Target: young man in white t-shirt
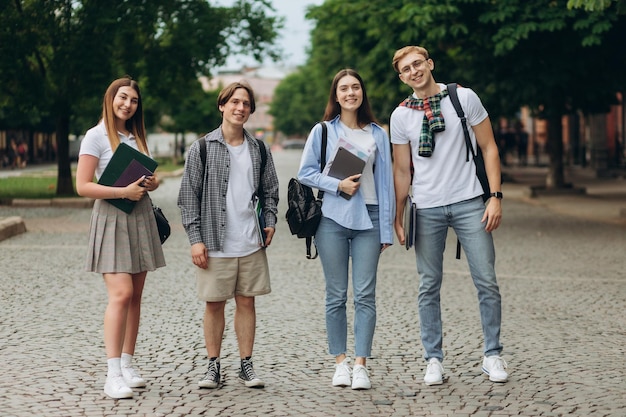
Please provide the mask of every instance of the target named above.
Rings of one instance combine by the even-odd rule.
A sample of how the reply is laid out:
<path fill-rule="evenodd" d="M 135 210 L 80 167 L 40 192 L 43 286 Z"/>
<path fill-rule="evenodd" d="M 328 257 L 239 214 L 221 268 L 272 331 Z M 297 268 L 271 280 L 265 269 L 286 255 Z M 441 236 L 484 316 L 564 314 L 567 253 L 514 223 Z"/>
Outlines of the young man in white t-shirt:
<path fill-rule="evenodd" d="M 402 82 L 413 89 L 413 94 L 392 112 L 390 123 L 394 157 L 394 181 L 396 197 L 395 229 L 400 243 L 404 245 L 403 213 L 410 186 L 417 209 L 417 226 L 415 248 L 420 282 L 418 300 L 422 341 L 427 366 L 424 381 L 427 385 L 443 384 L 444 379 L 440 293 L 443 271 L 443 254 L 448 228 L 453 228 L 467 256 L 472 278 L 477 290 L 485 346 L 482 368 L 492 382 L 507 382 L 506 362 L 500 357 L 501 299 L 494 268 L 495 252 L 491 232 L 499 227 L 502 217 L 500 160 L 489 117 L 478 96 L 470 88 L 458 88 L 458 97 L 467 119 L 472 145 L 482 150 L 492 196 L 485 205 L 482 199 L 483 190 L 476 176 L 475 164 L 468 158 L 461 122 L 448 95 L 446 85 L 437 83 L 433 77 L 434 64 L 426 49 L 418 46 L 408 46 L 396 51 L 392 63 Z"/>

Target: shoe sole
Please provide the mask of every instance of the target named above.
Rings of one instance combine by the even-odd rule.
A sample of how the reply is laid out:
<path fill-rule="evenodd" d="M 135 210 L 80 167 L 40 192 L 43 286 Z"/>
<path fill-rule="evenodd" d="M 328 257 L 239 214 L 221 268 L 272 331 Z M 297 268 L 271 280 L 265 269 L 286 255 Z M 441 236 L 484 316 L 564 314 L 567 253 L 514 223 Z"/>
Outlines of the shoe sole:
<path fill-rule="evenodd" d="M 133 398 L 133 394 L 134 394 L 132 391 L 128 394 L 117 395 L 113 395 L 105 390 L 104 391 L 105 395 L 106 395 L 113 399 L 126 399 Z"/>
<path fill-rule="evenodd" d="M 146 383 L 145 381 L 141 382 L 134 382 L 136 383 L 129 382 L 125 380 L 128 387 L 133 388 L 145 388 L 147 384 Z"/>
<path fill-rule="evenodd" d="M 348 380 L 346 381 L 332 382 L 332 386 L 335 387 L 348 387 L 352 384 L 350 380 Z"/>
<path fill-rule="evenodd" d="M 485 368 L 482 368 L 483 373 L 488 377 L 491 382 L 502 383 L 504 383 L 508 381 L 508 378 L 502 379 L 498 379 L 494 378 L 489 374 Z"/>
<path fill-rule="evenodd" d="M 265 384 L 264 383 L 264 382 L 259 380 L 255 381 L 256 380 L 251 381 L 247 381 L 242 379 L 239 380 L 247 387 L 252 388 L 263 388 Z"/>
<path fill-rule="evenodd" d="M 432 382 L 428 382 L 424 381 L 424 384 L 428 386 L 437 385 L 442 385 L 443 383 L 443 379 L 441 380 Z"/>

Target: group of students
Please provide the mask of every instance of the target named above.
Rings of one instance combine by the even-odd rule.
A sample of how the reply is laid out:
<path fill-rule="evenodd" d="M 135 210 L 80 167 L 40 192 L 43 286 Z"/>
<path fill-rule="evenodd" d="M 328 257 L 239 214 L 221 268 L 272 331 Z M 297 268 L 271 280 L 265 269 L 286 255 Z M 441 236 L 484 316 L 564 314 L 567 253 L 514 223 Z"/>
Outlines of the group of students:
<path fill-rule="evenodd" d="M 420 280 L 418 294 L 420 329 L 426 364 L 424 383 L 431 386 L 444 383 L 440 292 L 443 270 L 443 254 L 448 229 L 452 226 L 466 254 L 478 295 L 484 342 L 482 369 L 493 382 L 507 382 L 506 363 L 500 356 L 501 299 L 495 273 L 495 251 L 491 232 L 498 228 L 502 218 L 499 156 L 489 117 L 478 96 L 470 88 L 458 88 L 458 97 L 467 116 L 472 144 L 483 151 L 492 197 L 485 204 L 472 160 L 467 161 L 462 128 L 444 84 L 437 83 L 432 74 L 435 65 L 425 48 L 409 45 L 395 52 L 392 63 L 401 81 L 413 90 L 411 95 L 392 112 L 390 134 L 380 127 L 372 112 L 362 77 L 353 69 L 342 69 L 333 78 L 323 120 L 327 125 L 327 149 L 322 153 L 322 128 L 318 123 L 309 133 L 297 176 L 303 184 L 324 191 L 321 220 L 314 239 L 323 269 L 326 287 L 325 310 L 329 354 L 335 358 L 332 386 L 370 389 L 372 385 L 366 362 L 371 353 L 376 321 L 376 290 L 378 262 L 383 251 L 393 244 L 394 229 L 400 243 L 405 244 L 404 208 L 409 192 L 417 206 L 416 261 Z M 177 202 L 190 245 L 198 296 L 205 304 L 203 327 L 208 360 L 207 370 L 198 385 L 203 388 L 218 388 L 221 384 L 221 345 L 225 327 L 225 304 L 235 298 L 234 326 L 241 360 L 239 379 L 248 387 L 264 387 L 264 381 L 257 375 L 252 360 L 256 323 L 255 297 L 271 292 L 266 248 L 271 245 L 277 220 L 278 180 L 270 149 L 243 128 L 255 108 L 254 92 L 246 82 L 235 82 L 222 89 L 216 102 L 222 115 L 222 124 L 189 147 Z M 108 368 L 104 391 L 111 398 L 132 398 L 133 389 L 147 385 L 132 363 L 138 333 L 142 292 L 148 272 L 166 266 L 148 194 L 159 186 L 158 176 L 143 177 L 125 187 L 108 187 L 92 181 L 99 178 L 120 142 L 125 143 L 148 155 L 140 89 L 130 77 L 115 80 L 105 92 L 101 122 L 87 132 L 81 144 L 76 181 L 78 194 L 96 199 L 91 218 L 87 270 L 103 274 L 109 297 L 104 319 L 104 337 Z M 328 162 L 341 139 L 371 150 L 362 173 L 338 180 L 320 171 L 321 164 Z M 348 326 L 346 310 L 350 265 L 354 304 L 354 366 L 348 356 Z M 138 202 L 129 215 L 105 200 L 123 198 Z M 258 240 L 256 200 L 263 206 L 265 241 Z"/>

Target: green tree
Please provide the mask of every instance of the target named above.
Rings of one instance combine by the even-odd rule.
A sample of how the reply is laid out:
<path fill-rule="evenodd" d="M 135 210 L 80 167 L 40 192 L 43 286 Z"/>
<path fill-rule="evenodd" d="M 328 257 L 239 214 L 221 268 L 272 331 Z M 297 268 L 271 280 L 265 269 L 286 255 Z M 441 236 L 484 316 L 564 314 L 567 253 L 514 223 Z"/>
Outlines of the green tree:
<path fill-rule="evenodd" d="M 146 103 L 146 118 L 148 125 L 156 124 L 174 106 L 197 93 L 199 85 L 196 80 L 200 75 L 210 76 L 213 68 L 223 64 L 229 54 L 247 53 L 259 59 L 267 55 L 275 59 L 278 52 L 272 48 L 283 20 L 270 14 L 273 10 L 268 0 L 238 0 L 231 8 L 213 6 L 205 0 L 140 0 L 131 2 L 122 0 L 0 0 L 0 57 L 0 125 L 6 128 L 32 127 L 37 125 L 54 126 L 58 149 L 58 195 L 74 194 L 70 168 L 68 139 L 72 121 L 83 123 L 89 118 L 82 111 L 92 112 L 112 79 L 128 74 L 139 80 Z"/>
<path fill-rule="evenodd" d="M 618 7 L 622 12 L 626 6 L 626 1 L 622 0 L 569 0 L 567 6 L 570 8 L 583 8 L 588 11 L 600 11 L 610 7 L 614 3 L 618 3 Z"/>
<path fill-rule="evenodd" d="M 360 72 L 366 83 L 375 114 L 384 122 L 400 100 L 410 92 L 392 71 L 391 58 L 395 50 L 405 45 L 418 44 L 427 47 L 435 61 L 435 76 L 439 82 L 457 81 L 478 91 L 494 121 L 500 116 L 512 116 L 523 106 L 530 106 L 536 116 L 549 120 L 548 150 L 550 157 L 550 170 L 545 185 L 556 188 L 564 186 L 561 117 L 579 110 L 588 113 L 602 113 L 615 101 L 615 93 L 623 90 L 626 83 L 626 55 L 618 53 L 626 36 L 626 17 L 618 8 L 622 0 L 612 2 L 600 10 L 591 11 L 568 7 L 568 0 L 513 0 L 502 2 L 487 0 L 423 0 L 418 3 L 410 0 L 357 0 L 353 1 L 327 0 L 322 5 L 311 8 L 306 16 L 315 21 L 310 58 L 302 72 L 319 74 L 329 82 L 333 74 L 342 67 L 352 67 Z M 314 78 L 313 83 L 322 82 Z"/>
<path fill-rule="evenodd" d="M 323 79 L 320 86 L 314 81 L 320 78 L 313 76 L 310 72 L 298 71 L 287 76 L 275 89 L 269 112 L 274 118 L 274 128 L 288 136 L 306 137 L 314 124 L 322 118 L 327 97 L 330 80 Z"/>

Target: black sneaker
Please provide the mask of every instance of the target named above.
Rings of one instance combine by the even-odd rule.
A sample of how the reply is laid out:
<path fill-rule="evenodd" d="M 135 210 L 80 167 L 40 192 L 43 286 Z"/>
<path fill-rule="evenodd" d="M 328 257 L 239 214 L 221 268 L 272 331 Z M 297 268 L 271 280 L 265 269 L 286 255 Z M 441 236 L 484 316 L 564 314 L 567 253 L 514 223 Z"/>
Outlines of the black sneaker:
<path fill-rule="evenodd" d="M 202 388 L 217 388 L 220 383 L 220 362 L 219 358 L 211 358 L 209 362 L 208 369 L 202 380 L 199 381 L 198 385 Z"/>
<path fill-rule="evenodd" d="M 241 369 L 239 375 L 239 379 L 248 387 L 255 387 L 260 388 L 264 387 L 264 382 L 256 374 L 253 368 L 253 363 L 250 357 L 241 360 Z"/>

